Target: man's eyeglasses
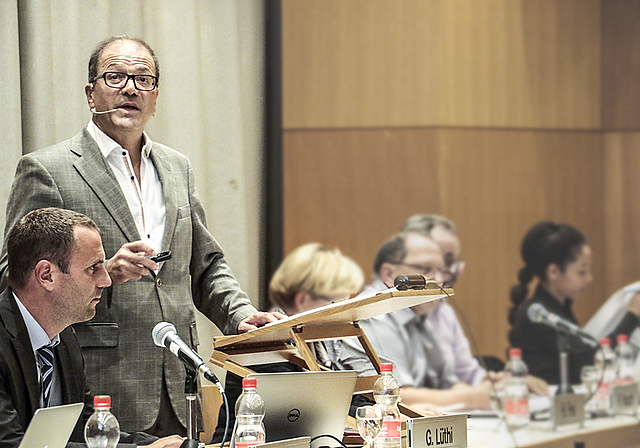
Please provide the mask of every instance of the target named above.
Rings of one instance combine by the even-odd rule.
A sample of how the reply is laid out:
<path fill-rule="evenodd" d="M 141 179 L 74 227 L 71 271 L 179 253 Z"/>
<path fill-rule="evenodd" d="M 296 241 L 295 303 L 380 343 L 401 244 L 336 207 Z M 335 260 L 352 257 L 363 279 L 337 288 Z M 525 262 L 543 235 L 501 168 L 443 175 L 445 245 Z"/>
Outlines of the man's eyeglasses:
<path fill-rule="evenodd" d="M 120 72 L 112 72 L 108 71 L 97 77 L 93 80 L 96 81 L 102 78 L 108 87 L 116 89 L 124 88 L 128 84 L 129 79 L 133 80 L 134 86 L 137 89 L 143 91 L 152 91 L 158 86 L 158 78 L 152 75 L 142 74 L 136 74 L 132 75 Z"/>
<path fill-rule="evenodd" d="M 423 276 L 432 278 L 436 276 L 437 274 L 444 275 L 445 271 L 440 268 L 436 268 L 429 266 L 414 264 L 400 262 L 390 263 L 390 264 L 406 266 L 417 270 L 421 272 Z"/>

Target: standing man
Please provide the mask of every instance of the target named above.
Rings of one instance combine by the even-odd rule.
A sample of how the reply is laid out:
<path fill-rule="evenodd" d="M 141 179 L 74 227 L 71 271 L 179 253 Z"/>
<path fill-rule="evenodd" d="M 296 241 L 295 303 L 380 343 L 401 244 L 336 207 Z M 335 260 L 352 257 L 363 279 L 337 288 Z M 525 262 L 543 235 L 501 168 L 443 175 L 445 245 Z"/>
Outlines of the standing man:
<path fill-rule="evenodd" d="M 70 325 L 92 319 L 103 290 L 112 284 L 104 265 L 105 257 L 97 227 L 93 221 L 81 214 L 67 210 L 47 208 L 30 212 L 15 225 L 7 237 L 7 247 L 9 270 L 9 287 L 0 294 L 0 422 L 0 446 L 18 446 L 37 408 L 80 402 L 85 402 L 85 411 L 77 424 L 71 437 L 72 442 L 83 442 L 83 430 L 86 420 L 91 413 L 92 399 L 85 379 L 81 349 Z M 152 447 L 179 447 L 184 439 L 173 436 L 151 443 Z M 120 438 L 122 442 L 132 442 L 128 446 L 137 446 L 134 441 L 150 443 L 156 439 L 137 434 Z"/>
<path fill-rule="evenodd" d="M 140 39 L 116 36 L 100 43 L 90 57 L 88 82 L 84 91 L 94 117 L 84 129 L 70 140 L 22 157 L 18 165 L 8 204 L 6 233 L 29 210 L 52 206 L 78 211 L 92 218 L 101 227 L 107 260 L 105 265 L 114 286 L 104 291 L 94 319 L 75 328 L 86 362 L 87 375 L 93 391 L 113 396 L 112 407 L 125 431 L 141 428 L 154 435 L 185 434 L 184 367 L 177 358 L 153 344 L 151 334 L 153 328 L 160 320 L 174 323 L 181 338 L 195 348 L 198 344 L 195 322 L 194 304 L 226 334 L 245 331 L 275 320 L 280 316 L 257 312 L 229 269 L 220 246 L 206 228 L 205 215 L 195 187 L 195 181 L 189 160 L 183 155 L 150 139 L 143 129 L 155 113 L 159 79 L 158 60 L 149 45 Z M 156 263 L 148 257 L 170 249 L 172 260 Z M 0 262 L 0 273 L 6 276 L 6 247 Z"/>

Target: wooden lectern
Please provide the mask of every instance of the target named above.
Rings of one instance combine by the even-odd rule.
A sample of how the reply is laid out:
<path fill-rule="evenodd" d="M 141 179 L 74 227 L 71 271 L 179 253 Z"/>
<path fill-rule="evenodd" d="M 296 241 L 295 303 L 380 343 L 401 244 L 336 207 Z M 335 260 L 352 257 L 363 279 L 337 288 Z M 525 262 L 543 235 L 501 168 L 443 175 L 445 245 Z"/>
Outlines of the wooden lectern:
<path fill-rule="evenodd" d="M 435 285 L 431 289 L 398 291 L 394 288 L 381 292 L 340 301 L 300 313 L 257 329 L 239 335 L 215 337 L 214 342 L 214 351 L 211 357 L 211 362 L 244 378 L 254 372 L 244 366 L 288 361 L 309 370 L 317 371 L 328 369 L 319 365 L 307 343 L 318 341 L 340 339 L 354 337 L 358 339 L 377 372 L 380 373 L 380 361 L 365 333 L 358 325 L 358 321 L 413 306 L 444 298 L 455 293 L 452 289 L 442 290 Z M 367 377 L 358 377 L 354 393 L 370 393 L 379 375 Z M 409 417 L 418 417 L 424 415 L 420 412 L 400 403 L 401 412 Z"/>

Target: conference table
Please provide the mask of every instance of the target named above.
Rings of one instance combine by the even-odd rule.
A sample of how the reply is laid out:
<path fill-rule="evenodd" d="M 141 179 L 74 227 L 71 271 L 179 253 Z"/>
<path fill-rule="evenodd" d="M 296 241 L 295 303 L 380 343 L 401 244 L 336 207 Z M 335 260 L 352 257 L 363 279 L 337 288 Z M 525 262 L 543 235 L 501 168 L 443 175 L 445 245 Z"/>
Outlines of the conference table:
<path fill-rule="evenodd" d="M 571 425 L 552 430 L 550 421 L 532 421 L 526 429 L 513 431 L 513 437 L 506 428 L 504 423 L 496 418 L 481 418 L 470 416 L 468 420 L 468 448 L 482 448 L 486 447 L 497 448 L 525 447 L 548 448 L 574 448 L 575 441 L 583 441 L 585 448 L 617 448 L 640 447 L 640 417 L 629 415 L 617 415 L 617 416 L 586 419 L 583 426 Z"/>

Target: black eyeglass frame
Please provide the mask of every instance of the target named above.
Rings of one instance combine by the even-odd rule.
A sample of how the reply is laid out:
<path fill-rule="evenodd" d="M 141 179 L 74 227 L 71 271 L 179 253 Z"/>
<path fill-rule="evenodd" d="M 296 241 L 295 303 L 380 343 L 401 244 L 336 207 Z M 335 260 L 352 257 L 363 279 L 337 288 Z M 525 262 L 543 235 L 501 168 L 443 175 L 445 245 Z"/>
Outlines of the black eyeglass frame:
<path fill-rule="evenodd" d="M 94 83 L 99 79 L 103 79 L 106 86 L 115 89 L 121 89 L 125 88 L 129 81 L 132 80 L 135 88 L 141 91 L 151 91 L 155 90 L 158 86 L 158 77 L 148 74 L 129 74 L 121 72 L 113 71 L 105 71 L 101 75 L 94 77 Z M 116 74 L 126 76 L 126 81 L 120 86 L 113 86 L 108 83 L 106 76 L 110 74 Z M 139 77 L 150 78 L 154 81 L 153 83 L 153 87 L 149 89 L 140 88 L 136 79 Z"/>

